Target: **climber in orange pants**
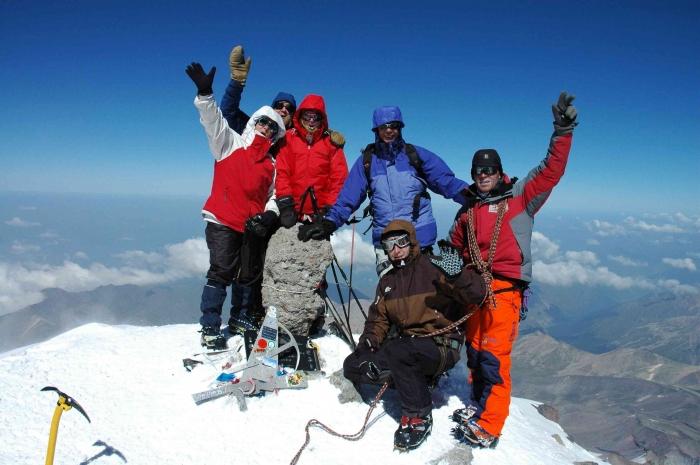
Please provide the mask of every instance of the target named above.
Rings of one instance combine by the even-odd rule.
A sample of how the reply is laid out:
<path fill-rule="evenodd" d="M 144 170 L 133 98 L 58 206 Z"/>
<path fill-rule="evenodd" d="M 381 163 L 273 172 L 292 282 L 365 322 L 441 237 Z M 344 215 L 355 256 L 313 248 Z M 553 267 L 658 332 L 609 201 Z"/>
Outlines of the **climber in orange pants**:
<path fill-rule="evenodd" d="M 517 335 L 523 293 L 532 280 L 532 260 L 530 247 L 534 218 L 564 174 L 571 146 L 577 113 L 572 104 L 574 97 L 564 92 L 552 107 L 554 119 L 554 133 L 551 138 L 546 157 L 522 179 L 508 177 L 503 171 L 500 155 L 493 149 L 481 149 L 475 153 L 472 161 L 471 176 L 474 182 L 465 192 L 464 205 L 457 215 L 449 234 L 448 242 L 461 252 L 464 264 L 477 270 L 484 279 L 489 289 L 486 301 L 467 322 L 466 335 L 468 363 L 472 387 L 471 401 L 453 413 L 453 419 L 458 422 L 457 433 L 475 447 L 495 447 L 508 414 L 511 388 L 510 372 L 512 347 Z"/>

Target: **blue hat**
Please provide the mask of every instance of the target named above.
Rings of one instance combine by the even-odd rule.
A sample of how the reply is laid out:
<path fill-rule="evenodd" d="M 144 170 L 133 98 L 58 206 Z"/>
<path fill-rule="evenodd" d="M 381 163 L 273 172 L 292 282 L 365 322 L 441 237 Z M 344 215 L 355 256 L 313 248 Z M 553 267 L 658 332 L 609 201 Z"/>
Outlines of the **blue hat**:
<path fill-rule="evenodd" d="M 284 92 L 279 92 L 276 96 L 272 101 L 271 105 L 274 109 L 275 104 L 280 101 L 287 101 L 292 104 L 295 109 L 297 107 L 295 98 L 292 94 Z"/>
<path fill-rule="evenodd" d="M 378 108 L 374 110 L 373 117 L 373 123 L 372 130 L 376 130 L 377 127 L 383 124 L 395 121 L 401 122 L 401 127 L 405 127 L 403 120 L 401 112 L 398 106 L 384 106 Z"/>

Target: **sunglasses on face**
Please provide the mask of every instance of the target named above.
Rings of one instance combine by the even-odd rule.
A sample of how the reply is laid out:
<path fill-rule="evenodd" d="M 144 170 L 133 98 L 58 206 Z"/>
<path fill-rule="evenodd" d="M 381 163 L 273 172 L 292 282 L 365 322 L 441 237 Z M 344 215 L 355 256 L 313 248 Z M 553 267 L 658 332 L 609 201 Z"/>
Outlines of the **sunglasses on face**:
<path fill-rule="evenodd" d="M 277 101 L 273 107 L 273 109 L 277 110 L 286 109 L 290 114 L 294 113 L 295 109 L 295 108 L 290 102 L 284 101 Z"/>
<path fill-rule="evenodd" d="M 493 166 L 478 166 L 474 169 L 475 175 L 476 176 L 478 176 L 482 174 L 489 176 L 493 175 L 497 173 L 498 173 L 498 168 Z"/>
<path fill-rule="evenodd" d="M 313 122 L 322 120 L 322 116 L 318 113 L 314 112 L 305 112 L 301 114 L 301 119 L 307 122 Z"/>
<path fill-rule="evenodd" d="M 384 250 L 388 252 L 392 250 L 396 245 L 400 248 L 406 247 L 410 245 L 410 239 L 407 233 L 402 235 L 391 237 L 390 238 L 382 239 L 381 243 Z"/>
<path fill-rule="evenodd" d="M 276 134 L 279 129 L 279 127 L 277 123 L 268 117 L 266 116 L 261 116 L 256 122 L 257 125 L 261 125 L 262 126 L 267 127 L 271 130 Z"/>
<path fill-rule="evenodd" d="M 401 123 L 399 122 L 393 121 L 395 122 L 391 122 L 383 124 L 377 127 L 379 128 L 377 129 L 384 130 L 388 129 L 397 130 L 401 128 Z"/>

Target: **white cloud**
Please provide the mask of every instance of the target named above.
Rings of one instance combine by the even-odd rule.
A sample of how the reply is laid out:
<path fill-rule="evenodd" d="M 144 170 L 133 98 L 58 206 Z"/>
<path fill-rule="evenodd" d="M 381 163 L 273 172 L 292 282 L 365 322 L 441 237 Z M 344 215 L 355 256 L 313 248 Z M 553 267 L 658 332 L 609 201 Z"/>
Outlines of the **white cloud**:
<path fill-rule="evenodd" d="M 648 266 L 647 262 L 640 261 L 636 261 L 628 257 L 620 255 L 608 255 L 609 259 L 625 266 L 635 267 Z"/>
<path fill-rule="evenodd" d="M 10 248 L 11 252 L 17 254 L 23 254 L 29 252 L 36 252 L 40 250 L 40 248 L 38 245 L 25 243 L 18 241 L 14 241 Z"/>
<path fill-rule="evenodd" d="M 589 245 L 597 246 L 600 245 L 600 241 L 599 241 L 596 239 L 591 238 L 586 240 L 586 243 Z"/>
<path fill-rule="evenodd" d="M 645 280 L 632 277 L 627 277 L 619 275 L 611 271 L 606 267 L 586 267 L 585 264 L 572 260 L 567 260 L 550 263 L 545 263 L 541 261 L 535 261 L 533 265 L 533 273 L 536 281 L 551 285 L 560 286 L 570 286 L 575 284 L 584 285 L 597 285 L 619 289 L 641 288 L 648 289 L 653 289 L 653 284 Z"/>
<path fill-rule="evenodd" d="M 176 244 L 166 246 L 163 253 L 148 253 L 140 251 L 131 251 L 124 254 L 125 266 L 108 267 L 100 263 L 93 263 L 85 267 L 68 259 L 60 265 L 35 264 L 29 265 L 0 262 L 0 315 L 5 314 L 42 301 L 43 297 L 42 290 L 50 288 L 58 288 L 71 292 L 88 291 L 104 285 L 123 285 L 127 284 L 144 285 L 158 284 L 182 278 L 205 274 L 208 264 L 208 252 L 204 238 L 195 238 Z"/>
<path fill-rule="evenodd" d="M 611 223 L 606 221 L 594 219 L 591 223 L 587 223 L 587 227 L 598 235 L 603 237 L 612 236 L 625 235 L 626 231 L 624 227 L 620 225 Z"/>
<path fill-rule="evenodd" d="M 657 283 L 658 286 L 673 292 L 677 294 L 697 294 L 700 292 L 695 286 L 681 284 L 678 280 L 672 279 L 666 280 L 658 280 Z"/>
<path fill-rule="evenodd" d="M 676 212 L 673 216 L 673 220 L 674 218 L 677 222 L 686 223 L 693 223 L 692 219 L 681 212 Z"/>
<path fill-rule="evenodd" d="M 624 221 L 627 225 L 635 229 L 643 231 L 651 232 L 674 233 L 681 233 L 685 232 L 685 230 L 676 225 L 668 223 L 659 225 L 655 224 L 648 223 L 642 220 L 637 220 L 633 217 L 627 217 Z"/>
<path fill-rule="evenodd" d="M 18 217 L 13 217 L 12 219 L 8 220 L 7 219 L 4 223 L 10 226 L 17 227 L 31 227 L 40 226 L 40 223 L 27 221 L 22 219 Z"/>
<path fill-rule="evenodd" d="M 583 264 L 595 265 L 599 263 L 599 261 L 595 253 L 588 251 L 565 251 L 565 256 L 568 260 L 577 262 Z"/>
<path fill-rule="evenodd" d="M 690 271 L 696 271 L 696 266 L 694 262 L 691 258 L 663 258 L 662 261 L 663 263 L 672 267 L 682 269 L 686 269 Z"/>
<path fill-rule="evenodd" d="M 87 254 L 85 252 L 81 251 L 77 251 L 74 255 L 75 258 L 81 260 L 86 260 L 89 258 Z"/>
<path fill-rule="evenodd" d="M 345 228 L 338 231 L 331 236 L 331 244 L 335 254 L 340 264 L 344 266 L 349 265 L 352 245 L 352 229 Z M 375 257 L 374 247 L 371 243 L 364 240 L 362 235 L 355 233 L 353 260 L 355 266 L 374 266 L 376 262 Z"/>
<path fill-rule="evenodd" d="M 548 259 L 552 258 L 559 253 L 559 246 L 543 234 L 537 231 L 533 231 L 532 235 L 531 248 L 532 256 L 540 258 L 541 257 Z"/>

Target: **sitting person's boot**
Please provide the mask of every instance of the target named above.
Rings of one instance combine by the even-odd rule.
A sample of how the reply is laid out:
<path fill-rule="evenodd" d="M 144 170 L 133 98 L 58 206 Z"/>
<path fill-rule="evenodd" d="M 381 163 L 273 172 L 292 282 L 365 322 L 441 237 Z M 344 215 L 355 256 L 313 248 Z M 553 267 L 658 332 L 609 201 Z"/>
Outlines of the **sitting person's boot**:
<path fill-rule="evenodd" d="M 226 339 L 222 332 L 221 332 L 220 328 L 213 326 L 203 326 L 200 331 L 201 335 L 200 341 L 202 346 L 206 347 L 209 350 L 222 350 L 227 348 Z"/>
<path fill-rule="evenodd" d="M 423 417 L 412 417 L 402 416 L 399 427 L 395 433 L 394 440 L 394 447 L 399 450 L 406 451 L 415 449 L 423 443 L 430 433 L 432 428 L 432 416 L 429 414 Z"/>

